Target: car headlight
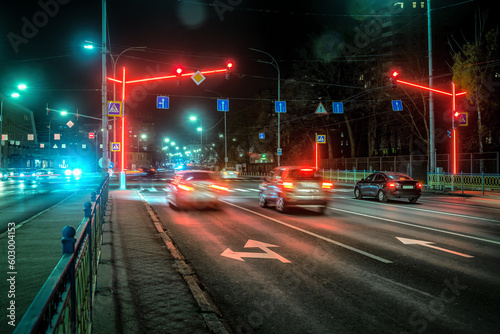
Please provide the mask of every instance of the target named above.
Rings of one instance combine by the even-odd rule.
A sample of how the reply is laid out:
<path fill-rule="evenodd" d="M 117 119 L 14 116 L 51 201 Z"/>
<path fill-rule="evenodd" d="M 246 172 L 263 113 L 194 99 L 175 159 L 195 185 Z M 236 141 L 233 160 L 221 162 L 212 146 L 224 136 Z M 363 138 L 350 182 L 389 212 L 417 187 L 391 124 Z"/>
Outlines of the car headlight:
<path fill-rule="evenodd" d="M 65 176 L 71 176 L 72 175 L 72 171 L 68 169 L 67 168 L 64 172 Z"/>
<path fill-rule="evenodd" d="M 80 170 L 82 169 L 77 168 L 73 170 L 73 175 L 76 176 L 81 176 L 82 171 Z"/>

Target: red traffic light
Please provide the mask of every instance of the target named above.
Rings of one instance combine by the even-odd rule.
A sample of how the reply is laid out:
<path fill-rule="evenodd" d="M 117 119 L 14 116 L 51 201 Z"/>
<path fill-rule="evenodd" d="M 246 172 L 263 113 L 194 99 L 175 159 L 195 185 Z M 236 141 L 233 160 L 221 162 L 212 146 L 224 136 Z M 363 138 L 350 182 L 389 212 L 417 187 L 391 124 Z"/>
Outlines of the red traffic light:
<path fill-rule="evenodd" d="M 177 75 L 180 75 L 182 72 L 182 68 L 178 67 L 176 70 Z"/>
<path fill-rule="evenodd" d="M 227 68 L 230 69 L 233 67 L 233 63 L 232 62 L 228 62 L 227 64 Z"/>
<path fill-rule="evenodd" d="M 399 72 L 397 71 L 393 71 L 391 75 L 392 75 L 393 78 L 397 78 L 399 76 Z"/>
<path fill-rule="evenodd" d="M 460 112 L 456 111 L 455 110 L 454 117 L 459 117 L 460 116 Z"/>

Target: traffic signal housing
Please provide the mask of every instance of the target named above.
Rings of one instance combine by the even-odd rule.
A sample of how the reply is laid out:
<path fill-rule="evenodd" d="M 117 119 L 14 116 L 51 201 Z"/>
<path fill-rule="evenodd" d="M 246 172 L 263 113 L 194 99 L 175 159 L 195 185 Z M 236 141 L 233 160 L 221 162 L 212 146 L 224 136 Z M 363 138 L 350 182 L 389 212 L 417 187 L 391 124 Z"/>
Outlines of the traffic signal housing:
<path fill-rule="evenodd" d="M 399 75 L 399 72 L 395 70 L 393 71 L 392 71 L 390 79 L 391 85 L 391 86 L 394 90 L 397 86 L 397 79 Z"/>
<path fill-rule="evenodd" d="M 225 79 L 228 80 L 230 79 L 232 70 L 234 64 L 232 62 L 228 62 L 226 68 L 226 74 Z"/>
<path fill-rule="evenodd" d="M 461 116 L 460 112 L 456 111 L 453 114 L 453 127 L 456 128 L 460 126 L 460 114 Z"/>
<path fill-rule="evenodd" d="M 177 85 L 179 86 L 180 84 L 180 79 L 182 72 L 182 68 L 180 67 L 179 66 L 176 70 Z"/>

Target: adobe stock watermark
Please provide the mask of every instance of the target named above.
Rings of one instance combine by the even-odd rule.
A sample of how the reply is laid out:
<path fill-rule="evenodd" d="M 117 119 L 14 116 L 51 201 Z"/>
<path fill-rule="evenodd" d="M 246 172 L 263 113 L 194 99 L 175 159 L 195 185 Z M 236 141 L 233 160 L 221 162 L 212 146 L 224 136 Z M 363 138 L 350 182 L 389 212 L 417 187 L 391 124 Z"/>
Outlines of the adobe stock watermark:
<path fill-rule="evenodd" d="M 221 22 L 224 21 L 224 15 L 227 11 L 232 12 L 235 8 L 235 7 L 240 5 L 243 1 L 244 0 L 228 0 L 224 1 L 220 0 L 215 0 L 212 4 Z"/>
<path fill-rule="evenodd" d="M 466 290 L 469 286 L 463 285 L 459 282 L 458 277 L 456 277 L 451 281 L 447 279 L 443 282 L 445 287 L 441 291 L 439 295 L 431 300 L 426 307 L 413 312 L 408 319 L 408 323 L 411 328 L 407 331 L 400 332 L 400 334 L 418 333 L 422 333 L 427 330 L 429 323 L 434 321 L 445 312 L 447 306 L 454 302 L 461 295 L 461 291 Z"/>
<path fill-rule="evenodd" d="M 15 53 L 18 54 L 20 45 L 27 43 L 38 35 L 40 29 L 46 26 L 49 22 L 50 18 L 54 18 L 59 12 L 60 6 L 69 3 L 70 0 L 39 0 L 38 3 L 41 9 L 32 15 L 31 19 L 25 16 L 21 18 L 22 25 L 19 33 L 8 32 L 7 37 Z"/>

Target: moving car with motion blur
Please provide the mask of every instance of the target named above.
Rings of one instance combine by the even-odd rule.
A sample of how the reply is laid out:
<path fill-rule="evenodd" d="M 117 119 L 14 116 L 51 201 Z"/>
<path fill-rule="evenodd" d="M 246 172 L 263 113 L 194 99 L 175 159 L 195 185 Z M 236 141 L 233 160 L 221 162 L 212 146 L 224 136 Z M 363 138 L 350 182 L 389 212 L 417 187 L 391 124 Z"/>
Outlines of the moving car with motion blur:
<path fill-rule="evenodd" d="M 278 212 L 285 212 L 291 207 L 295 207 L 318 208 L 320 213 L 324 214 L 330 199 L 329 193 L 333 188 L 332 182 L 323 179 L 314 167 L 300 166 L 283 166 L 272 169 L 270 176 L 264 178 L 259 187 L 260 191 L 259 196 L 259 203 L 261 207 L 266 207 L 273 204 Z"/>
<path fill-rule="evenodd" d="M 173 179 L 169 181 L 169 189 L 166 193 L 167 200 L 171 208 L 178 209 L 189 207 L 197 209 L 204 209 L 209 207 L 218 208 L 218 197 L 223 194 L 227 193 L 229 189 L 222 183 L 219 173 L 211 171 L 201 170 L 187 170 L 176 173 Z"/>
<path fill-rule="evenodd" d="M 234 167 L 226 167 L 222 169 L 221 173 L 221 177 L 224 179 L 237 179 L 238 177 L 238 173 Z"/>
<path fill-rule="evenodd" d="M 361 199 L 364 197 L 371 197 L 377 199 L 381 202 L 387 202 L 388 199 L 399 198 L 408 198 L 410 203 L 416 203 L 421 195 L 422 184 L 403 173 L 391 172 L 376 172 L 361 180 L 356 183 L 354 189 L 354 194 L 356 199 Z"/>

